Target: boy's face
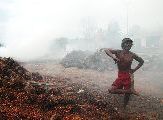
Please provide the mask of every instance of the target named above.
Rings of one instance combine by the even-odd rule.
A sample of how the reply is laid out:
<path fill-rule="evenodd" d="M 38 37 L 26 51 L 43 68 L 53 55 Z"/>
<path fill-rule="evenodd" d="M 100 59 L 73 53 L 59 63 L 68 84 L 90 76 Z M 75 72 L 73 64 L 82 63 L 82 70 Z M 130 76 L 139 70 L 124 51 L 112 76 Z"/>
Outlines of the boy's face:
<path fill-rule="evenodd" d="M 123 49 L 126 50 L 128 50 L 128 52 L 131 48 L 133 44 L 131 43 L 133 42 L 125 42 L 123 45 Z"/>

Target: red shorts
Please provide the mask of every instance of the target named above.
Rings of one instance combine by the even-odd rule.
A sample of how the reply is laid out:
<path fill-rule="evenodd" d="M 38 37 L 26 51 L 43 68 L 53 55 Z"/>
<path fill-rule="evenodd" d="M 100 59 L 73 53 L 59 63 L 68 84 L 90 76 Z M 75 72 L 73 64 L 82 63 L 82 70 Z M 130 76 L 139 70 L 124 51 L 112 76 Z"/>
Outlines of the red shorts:
<path fill-rule="evenodd" d="M 126 89 L 124 90 L 129 89 L 131 88 L 131 82 L 130 73 L 129 72 L 119 71 L 118 74 L 118 78 L 113 82 L 112 86 L 116 87 L 116 89 Z"/>

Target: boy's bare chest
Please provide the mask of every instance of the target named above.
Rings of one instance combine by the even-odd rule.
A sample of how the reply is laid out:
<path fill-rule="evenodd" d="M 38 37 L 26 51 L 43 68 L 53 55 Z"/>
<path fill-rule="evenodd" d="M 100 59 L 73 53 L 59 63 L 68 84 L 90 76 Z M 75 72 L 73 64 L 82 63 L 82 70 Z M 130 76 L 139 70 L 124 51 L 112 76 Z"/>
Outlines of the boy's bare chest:
<path fill-rule="evenodd" d="M 130 53 L 119 53 L 118 57 L 121 63 L 122 62 L 129 63 L 133 61 L 133 55 Z"/>

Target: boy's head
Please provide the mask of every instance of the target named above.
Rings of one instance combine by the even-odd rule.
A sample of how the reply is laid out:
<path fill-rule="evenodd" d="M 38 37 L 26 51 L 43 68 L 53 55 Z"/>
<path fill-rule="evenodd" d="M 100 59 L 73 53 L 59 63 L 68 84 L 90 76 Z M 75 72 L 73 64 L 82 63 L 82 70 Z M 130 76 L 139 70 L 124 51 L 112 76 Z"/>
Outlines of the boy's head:
<path fill-rule="evenodd" d="M 124 38 L 122 41 L 121 45 L 122 49 L 126 50 L 130 50 L 133 44 L 133 41 L 129 38 Z"/>

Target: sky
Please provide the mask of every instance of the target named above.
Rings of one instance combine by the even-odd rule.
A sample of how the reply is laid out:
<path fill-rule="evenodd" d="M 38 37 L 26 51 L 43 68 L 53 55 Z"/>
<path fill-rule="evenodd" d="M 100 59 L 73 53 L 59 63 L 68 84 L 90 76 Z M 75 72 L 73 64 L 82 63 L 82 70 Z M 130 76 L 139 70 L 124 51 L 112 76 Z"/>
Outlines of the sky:
<path fill-rule="evenodd" d="M 158 29 L 163 26 L 163 14 L 162 16 L 163 10 L 163 0 L 0 0 L 0 42 L 4 43 L 4 47 L 0 49 L 0 56 L 11 57 L 22 60 L 28 60 L 37 58 L 47 54 L 50 42 L 56 38 L 61 37 L 76 38 L 81 36 L 84 22 L 86 19 L 90 19 L 92 23 L 93 22 L 99 27 L 106 29 L 108 24 L 113 21 L 117 21 L 120 25 L 125 35 L 127 28 L 127 15 L 128 17 L 128 27 L 135 25 L 140 25 L 142 28 L 150 30 L 154 29 Z"/>

